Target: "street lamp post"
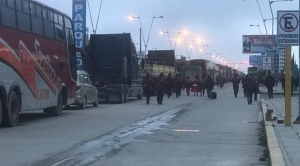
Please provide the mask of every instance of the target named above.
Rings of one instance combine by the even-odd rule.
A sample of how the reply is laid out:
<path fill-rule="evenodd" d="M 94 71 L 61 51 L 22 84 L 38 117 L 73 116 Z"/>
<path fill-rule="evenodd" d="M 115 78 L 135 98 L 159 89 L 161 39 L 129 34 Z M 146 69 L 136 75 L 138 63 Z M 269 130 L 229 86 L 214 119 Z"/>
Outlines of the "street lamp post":
<path fill-rule="evenodd" d="M 169 41 L 171 51 L 172 49 L 172 47 L 170 38 L 168 30 L 166 31 L 161 31 L 160 34 L 162 34 L 167 33 Z"/>
<path fill-rule="evenodd" d="M 196 50 L 198 58 L 200 59 L 199 53 L 197 45 L 195 45 Z"/>
<path fill-rule="evenodd" d="M 200 50 L 201 52 L 201 56 L 202 58 L 202 53 L 204 49 L 204 47 L 208 47 L 208 45 L 202 45 L 202 49 Z M 206 50 L 205 51 L 206 53 Z M 204 57 L 203 56 L 203 58 L 204 58 Z"/>
<path fill-rule="evenodd" d="M 259 24 L 255 25 L 251 24 L 250 27 L 255 26 L 257 26 L 259 28 L 260 34 L 262 34 L 261 31 Z"/>
<path fill-rule="evenodd" d="M 152 21 L 150 27 L 150 29 L 148 34 L 147 41 L 145 47 L 145 53 L 147 50 L 148 44 L 151 31 L 154 19 L 157 18 L 163 18 L 163 16 L 157 16 L 159 17 L 153 16 Z"/>
<path fill-rule="evenodd" d="M 289 1 L 293 1 L 291 0 L 272 0 L 274 1 L 269 0 L 269 5 L 272 17 L 272 34 L 273 36 L 274 26 L 274 16 L 273 12 L 272 7 L 271 5 L 275 2 Z"/>
<path fill-rule="evenodd" d="M 175 50 L 175 48 L 177 43 L 178 37 L 181 32 L 182 31 L 178 31 L 177 34 L 174 47 L 174 52 Z"/>
<path fill-rule="evenodd" d="M 264 19 L 261 9 L 260 5 L 258 1 L 259 0 L 256 0 L 257 3 L 259 8 L 262 19 L 263 21 Z M 266 30 L 266 36 L 268 34 L 267 31 L 267 29 L 264 21 L 265 32 Z"/>
<path fill-rule="evenodd" d="M 191 57 L 192 50 L 193 46 L 195 40 L 193 39 L 191 46 L 190 52 L 189 56 Z"/>
<path fill-rule="evenodd" d="M 140 25 L 140 54 L 141 52 L 141 48 L 142 44 L 141 39 L 143 35 L 143 42 L 145 46 L 145 41 L 143 32 L 142 28 L 142 24 L 141 21 L 140 16 L 131 16 L 130 19 L 139 19 Z"/>
<path fill-rule="evenodd" d="M 216 55 L 216 59 L 218 60 L 218 55 L 222 54 L 220 53 L 215 53 Z M 220 55 L 220 62 L 222 62 L 222 57 Z M 219 62 L 217 61 L 216 61 L 217 64 Z"/>
<path fill-rule="evenodd" d="M 190 59 L 188 50 L 186 42 L 186 39 L 184 39 L 186 49 L 188 58 Z"/>
<path fill-rule="evenodd" d="M 212 52 L 215 51 L 217 50 L 211 50 L 210 54 L 210 58 L 211 60 Z"/>

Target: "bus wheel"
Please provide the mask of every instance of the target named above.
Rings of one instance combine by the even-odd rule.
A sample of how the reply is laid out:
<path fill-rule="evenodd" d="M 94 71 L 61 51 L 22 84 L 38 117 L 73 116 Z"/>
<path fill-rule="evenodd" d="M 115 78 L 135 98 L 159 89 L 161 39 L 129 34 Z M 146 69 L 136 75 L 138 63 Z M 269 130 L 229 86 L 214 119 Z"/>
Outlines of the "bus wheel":
<path fill-rule="evenodd" d="M 8 109 L 4 110 L 3 113 L 3 122 L 4 126 L 13 127 L 17 125 L 18 124 L 20 109 L 20 102 L 17 93 L 14 91 L 13 90 L 9 97 L 8 105 Z"/>
<path fill-rule="evenodd" d="M 50 113 L 54 116 L 58 116 L 62 114 L 63 106 L 63 97 L 61 93 L 61 91 L 58 95 L 57 104 L 57 106 L 53 108 L 52 108 Z"/>

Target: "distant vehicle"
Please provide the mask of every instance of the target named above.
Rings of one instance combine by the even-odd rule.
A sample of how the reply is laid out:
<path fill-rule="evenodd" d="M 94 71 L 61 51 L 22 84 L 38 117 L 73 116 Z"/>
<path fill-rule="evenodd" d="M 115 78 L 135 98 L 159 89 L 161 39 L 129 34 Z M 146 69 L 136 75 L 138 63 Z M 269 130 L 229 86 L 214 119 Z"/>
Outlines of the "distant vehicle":
<path fill-rule="evenodd" d="M 81 70 L 77 71 L 77 78 L 76 93 L 74 105 L 76 105 L 80 107 L 81 109 L 85 109 L 87 104 L 93 104 L 94 108 L 98 106 L 98 91 L 96 87 L 93 84 L 88 73 L 84 71 L 79 71 Z"/>
<path fill-rule="evenodd" d="M 146 64 L 144 64 L 144 71 L 142 71 L 143 76 L 147 73 L 143 72 L 145 71 L 153 76 L 157 76 L 161 73 L 165 74 L 163 75 L 169 75 L 167 74 L 171 73 L 173 77 L 175 74 L 175 54 L 174 50 L 149 50 L 148 53 L 148 57 L 146 61 Z"/>
<path fill-rule="evenodd" d="M 70 18 L 61 12 L 49 7 L 34 0 L 0 0 L 0 7 L 1 22 L 0 29 L 0 89 L 0 122 L 5 126 L 16 126 L 18 123 L 20 111 L 30 111 L 39 109 L 43 109 L 45 113 L 48 113 L 56 116 L 61 114 L 64 106 L 73 103 L 75 98 L 76 84 L 76 50 L 73 29 L 73 24 Z"/>
<path fill-rule="evenodd" d="M 202 78 L 202 70 L 200 66 L 192 65 L 185 65 L 181 67 L 181 75 L 184 79 L 185 78 L 188 76 L 193 79 L 197 76 L 198 78 Z"/>
<path fill-rule="evenodd" d="M 249 76 L 255 76 L 256 75 L 257 76 L 259 68 L 258 70 L 258 67 L 248 67 L 248 71 L 247 72 Z"/>
<path fill-rule="evenodd" d="M 190 65 L 193 65 L 200 66 L 202 70 L 202 78 L 203 76 L 206 80 L 209 75 L 213 78 L 215 78 L 215 73 L 216 71 L 215 64 L 211 61 L 203 59 L 193 59 L 191 60 L 190 61 Z"/>
<path fill-rule="evenodd" d="M 124 33 L 120 34 L 93 34 L 90 36 L 89 57 L 90 58 L 89 62 L 91 78 L 94 82 L 99 92 L 99 99 L 104 99 L 108 102 L 115 102 L 124 103 L 128 101 L 130 97 L 134 97 L 138 99 L 142 99 L 142 79 L 139 75 L 139 70 L 137 54 L 135 46 L 131 38 L 130 33 Z"/>

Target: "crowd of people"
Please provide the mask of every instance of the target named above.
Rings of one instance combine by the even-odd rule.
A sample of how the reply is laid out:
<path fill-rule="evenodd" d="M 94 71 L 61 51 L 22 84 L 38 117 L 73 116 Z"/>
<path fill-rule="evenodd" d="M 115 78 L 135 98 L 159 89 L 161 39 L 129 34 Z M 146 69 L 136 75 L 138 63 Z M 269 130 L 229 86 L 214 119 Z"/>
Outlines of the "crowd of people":
<path fill-rule="evenodd" d="M 260 82 L 258 81 L 257 76 L 252 76 L 246 75 L 245 77 L 241 78 L 239 78 L 237 74 L 234 74 L 234 78 L 231 79 L 233 86 L 234 94 L 234 98 L 235 96 L 236 98 L 239 91 L 240 82 L 242 85 L 244 97 L 248 98 L 247 99 L 248 104 L 252 104 L 252 99 L 254 96 L 254 100 L 257 101 L 257 95 L 259 92 L 259 86 Z"/>
<path fill-rule="evenodd" d="M 270 70 L 267 75 L 268 76 L 263 77 L 263 79 L 259 80 L 255 74 L 255 76 L 251 76 L 247 75 L 245 77 L 239 78 L 237 74 L 235 74 L 234 78 L 231 79 L 233 86 L 234 91 L 234 95 L 236 98 L 239 90 L 239 85 L 241 82 L 243 90 L 244 96 L 245 97 L 247 97 L 248 104 L 252 104 L 252 98 L 254 97 L 255 102 L 257 99 L 257 95 L 259 92 L 259 85 L 262 84 L 266 87 L 268 92 L 268 96 L 270 99 L 274 97 L 273 92 L 273 90 L 274 86 L 278 86 L 278 83 L 280 79 L 282 85 L 282 89 L 284 92 L 284 96 L 285 94 L 285 79 L 284 74 L 279 80 L 278 77 L 277 77 L 271 74 Z M 295 80 L 292 76 L 291 79 L 291 91 L 293 92 L 293 88 L 294 86 L 298 87 L 299 85 L 299 78 L 298 76 Z M 291 93 L 292 96 L 294 94 L 292 93 Z"/>
<path fill-rule="evenodd" d="M 200 79 L 197 75 L 194 79 L 189 76 L 182 78 L 181 73 L 177 73 L 174 78 L 170 72 L 166 77 L 163 73 L 158 74 L 160 75 L 158 76 L 153 76 L 148 73 L 146 73 L 146 75 L 143 79 L 143 90 L 144 94 L 146 97 L 146 103 L 149 104 L 151 96 L 156 96 L 158 104 L 162 104 L 164 94 L 166 94 L 170 99 L 170 95 L 171 97 L 174 92 L 177 99 L 181 94 L 181 92 L 184 88 L 188 97 L 192 92 L 195 96 L 204 96 L 206 89 L 207 95 L 207 97 L 210 98 L 210 95 L 214 87 L 215 83 L 213 79 L 209 75 L 206 80 L 205 77 L 201 78 Z M 224 84 L 223 82 L 222 86 L 222 88 Z"/>
<path fill-rule="evenodd" d="M 197 75 L 194 79 L 189 76 L 183 78 L 179 72 L 173 77 L 170 72 L 166 77 L 162 72 L 159 76 L 153 76 L 147 73 L 143 80 L 143 90 L 146 97 L 146 103 L 149 104 L 151 96 L 157 96 L 157 104 L 162 104 L 164 95 L 165 93 L 169 99 L 174 92 L 177 99 L 181 94 L 181 92 L 184 88 L 187 96 L 190 96 L 192 92 L 195 96 L 204 96 L 206 90 L 207 97 L 211 99 L 211 93 L 213 90 L 215 85 L 221 88 L 224 86 L 225 80 L 224 76 L 218 75 L 216 78 L 216 83 L 210 75 L 205 79 L 205 77 L 201 78 L 200 79 Z M 252 104 L 252 99 L 257 100 L 257 96 L 259 92 L 259 88 L 260 84 L 264 84 L 268 90 L 268 94 L 269 98 L 273 98 L 273 87 L 277 85 L 279 80 L 282 82 L 282 87 L 284 91 L 284 80 L 280 79 L 277 79 L 270 73 L 261 80 L 259 80 L 256 75 L 252 76 L 247 75 L 243 77 L 237 76 L 239 75 L 235 73 L 231 81 L 233 85 L 234 97 L 237 97 L 239 91 L 240 83 L 241 83 L 244 95 L 247 99 L 248 104 Z M 291 85 L 292 83 L 292 88 L 295 83 L 296 87 L 298 82 L 292 78 Z"/>

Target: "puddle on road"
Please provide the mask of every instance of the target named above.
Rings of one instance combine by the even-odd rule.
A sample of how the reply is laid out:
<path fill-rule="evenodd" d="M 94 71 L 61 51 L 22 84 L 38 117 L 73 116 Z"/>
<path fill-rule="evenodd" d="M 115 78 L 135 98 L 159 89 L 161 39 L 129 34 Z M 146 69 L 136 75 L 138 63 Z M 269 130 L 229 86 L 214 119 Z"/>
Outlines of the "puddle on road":
<path fill-rule="evenodd" d="M 48 158 L 33 164 L 33 166 L 45 165 L 58 166 L 75 166 L 86 165 L 92 163 L 96 161 L 101 157 L 113 150 L 118 149 L 125 145 L 134 141 L 136 137 L 148 134 L 152 134 L 156 130 L 162 129 L 161 126 L 167 125 L 177 114 L 179 112 L 190 106 L 193 103 L 187 103 L 163 113 L 156 116 L 147 118 L 143 120 L 121 128 L 112 133 L 108 135 L 103 136 L 98 139 L 92 140 L 70 150 L 60 153 Z"/>

